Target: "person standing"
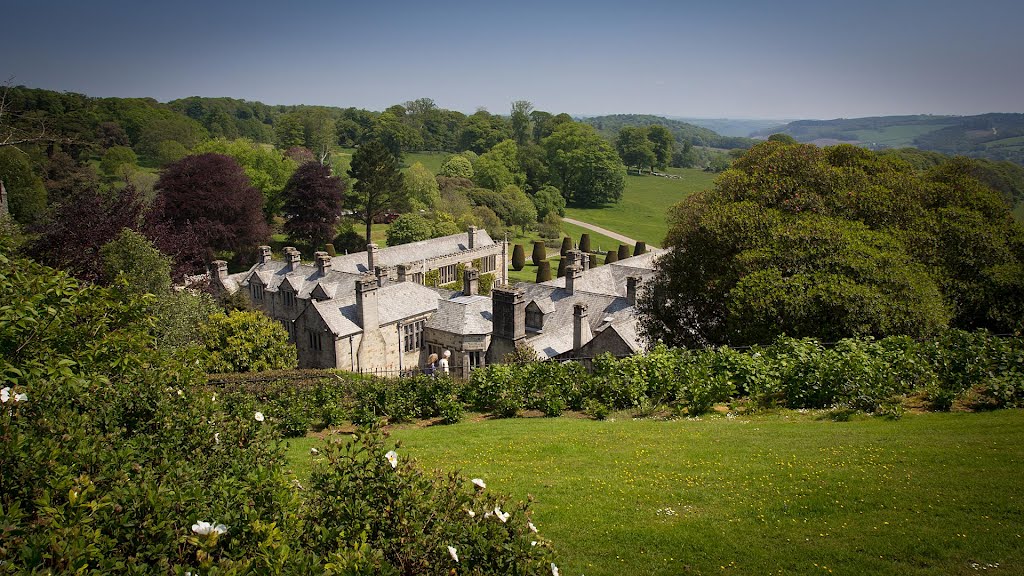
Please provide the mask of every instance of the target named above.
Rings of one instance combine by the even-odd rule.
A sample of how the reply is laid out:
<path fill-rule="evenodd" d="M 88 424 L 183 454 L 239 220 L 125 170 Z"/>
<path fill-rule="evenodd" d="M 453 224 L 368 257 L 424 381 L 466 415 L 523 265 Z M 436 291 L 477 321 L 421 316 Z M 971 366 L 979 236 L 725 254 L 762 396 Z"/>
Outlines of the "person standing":
<path fill-rule="evenodd" d="M 435 353 L 431 353 L 428 357 L 424 366 L 423 372 L 424 374 L 432 377 L 435 375 L 436 367 L 436 363 L 438 359 L 438 355 Z"/>
<path fill-rule="evenodd" d="M 449 374 L 449 357 L 451 356 L 451 352 L 449 350 L 445 350 L 439 363 L 439 367 L 442 374 L 447 375 Z"/>

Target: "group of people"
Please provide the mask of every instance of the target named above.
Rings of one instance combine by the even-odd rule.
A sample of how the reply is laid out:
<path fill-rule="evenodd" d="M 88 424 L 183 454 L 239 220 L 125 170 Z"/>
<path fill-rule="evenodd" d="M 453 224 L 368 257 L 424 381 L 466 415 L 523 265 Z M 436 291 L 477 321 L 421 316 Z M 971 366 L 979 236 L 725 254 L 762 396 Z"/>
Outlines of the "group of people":
<path fill-rule="evenodd" d="M 437 353 L 431 353 L 427 359 L 423 371 L 425 375 L 433 376 L 439 372 L 445 375 L 449 374 L 449 359 L 452 353 L 448 350 L 445 350 L 440 360 Z"/>

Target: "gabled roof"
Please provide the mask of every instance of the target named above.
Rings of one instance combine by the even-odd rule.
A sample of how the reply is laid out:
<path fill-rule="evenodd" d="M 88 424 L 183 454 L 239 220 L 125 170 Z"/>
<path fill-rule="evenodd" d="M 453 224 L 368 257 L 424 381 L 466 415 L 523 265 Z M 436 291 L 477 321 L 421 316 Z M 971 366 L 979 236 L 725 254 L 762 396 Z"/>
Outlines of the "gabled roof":
<path fill-rule="evenodd" d="M 392 267 L 401 264 L 415 263 L 420 261 L 457 253 L 469 250 L 468 241 L 468 233 L 463 233 L 380 249 L 376 253 L 374 259 L 375 266 L 384 267 Z M 332 269 L 344 272 L 363 274 L 371 272 L 368 268 L 367 252 L 363 251 L 340 256 L 335 256 L 332 260 Z M 479 229 L 476 233 L 474 245 L 477 249 L 496 244 L 484 229 Z"/>
<path fill-rule="evenodd" d="M 594 293 L 625 297 L 627 278 L 632 276 L 646 279 L 654 275 L 653 262 L 661 251 L 657 253 L 649 252 L 642 255 L 625 259 L 585 271 L 574 281 L 574 291 L 582 291 Z M 564 288 L 566 284 L 566 277 L 559 277 L 543 283 L 548 286 Z"/>
<path fill-rule="evenodd" d="M 447 294 L 412 282 L 400 282 L 386 285 L 377 289 L 378 318 L 380 326 L 387 326 L 408 318 L 419 316 L 437 310 L 439 298 Z M 316 313 L 320 315 L 335 337 L 345 337 L 362 332 L 362 328 L 359 324 L 354 290 L 347 290 L 343 296 L 330 300 L 313 302 L 304 313 Z"/>
<path fill-rule="evenodd" d="M 460 296 L 447 300 L 439 300 L 437 312 L 426 322 L 426 327 L 450 333 L 464 335 L 483 335 L 490 334 L 492 330 L 492 301 L 489 297 L 477 295 L 471 296 Z"/>
<path fill-rule="evenodd" d="M 543 284 L 535 285 L 521 284 L 517 287 L 524 289 L 524 299 L 527 303 L 534 302 L 543 310 L 552 310 L 545 314 L 543 331 L 538 333 L 527 333 L 526 343 L 535 349 L 542 358 L 551 358 L 572 349 L 574 322 L 574 308 L 577 303 L 587 306 L 587 323 L 594 332 L 607 317 L 614 317 L 620 314 L 632 314 L 633 307 L 629 305 L 625 298 L 608 295 L 577 291 L 571 295 L 565 289 Z"/>

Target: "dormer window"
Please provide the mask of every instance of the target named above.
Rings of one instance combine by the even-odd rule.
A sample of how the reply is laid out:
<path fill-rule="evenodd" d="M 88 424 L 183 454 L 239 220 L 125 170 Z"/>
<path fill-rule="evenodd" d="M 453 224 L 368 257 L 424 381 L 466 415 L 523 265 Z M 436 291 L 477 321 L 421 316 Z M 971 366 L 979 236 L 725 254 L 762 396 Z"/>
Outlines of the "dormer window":
<path fill-rule="evenodd" d="M 543 328 L 544 314 L 535 302 L 531 302 L 525 309 L 525 322 L 527 328 L 535 330 L 542 330 Z"/>
<path fill-rule="evenodd" d="M 264 297 L 264 287 L 262 284 L 254 283 L 250 285 L 250 288 L 253 300 L 258 301 L 263 301 Z"/>
<path fill-rule="evenodd" d="M 283 304 L 287 307 L 294 307 L 295 303 L 295 292 L 290 290 L 285 290 L 281 292 L 283 301 Z"/>

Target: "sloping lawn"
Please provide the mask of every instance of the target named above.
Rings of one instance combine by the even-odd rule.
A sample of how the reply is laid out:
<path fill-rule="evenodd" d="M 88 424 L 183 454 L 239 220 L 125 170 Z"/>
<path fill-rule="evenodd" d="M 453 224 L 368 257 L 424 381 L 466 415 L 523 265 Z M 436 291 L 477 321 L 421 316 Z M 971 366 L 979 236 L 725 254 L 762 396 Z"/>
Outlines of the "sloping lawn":
<path fill-rule="evenodd" d="M 568 217 L 594 224 L 634 239 L 644 241 L 651 246 L 661 246 L 668 229 L 667 214 L 669 208 L 691 194 L 710 188 L 717 175 L 694 169 L 673 169 L 669 172 L 681 177 L 677 179 L 646 175 L 631 174 L 626 176 L 626 182 L 622 200 L 617 204 L 599 208 L 568 208 L 565 213 Z"/>
<path fill-rule="evenodd" d="M 665 421 L 633 420 L 621 413 L 613 422 L 566 417 L 468 421 L 453 426 L 407 427 L 394 431 L 400 457 L 415 457 L 425 465 L 485 479 L 489 489 L 535 499 L 535 521 L 542 535 L 554 543 L 564 575 L 691 574 L 932 574 L 1024 574 L 1024 410 L 1008 410 L 991 413 L 909 415 L 897 421 L 865 417 L 837 423 L 812 413 L 785 412 L 758 416 Z M 291 441 L 290 457 L 300 478 L 309 473 L 309 447 L 326 442 L 321 437 Z"/>

